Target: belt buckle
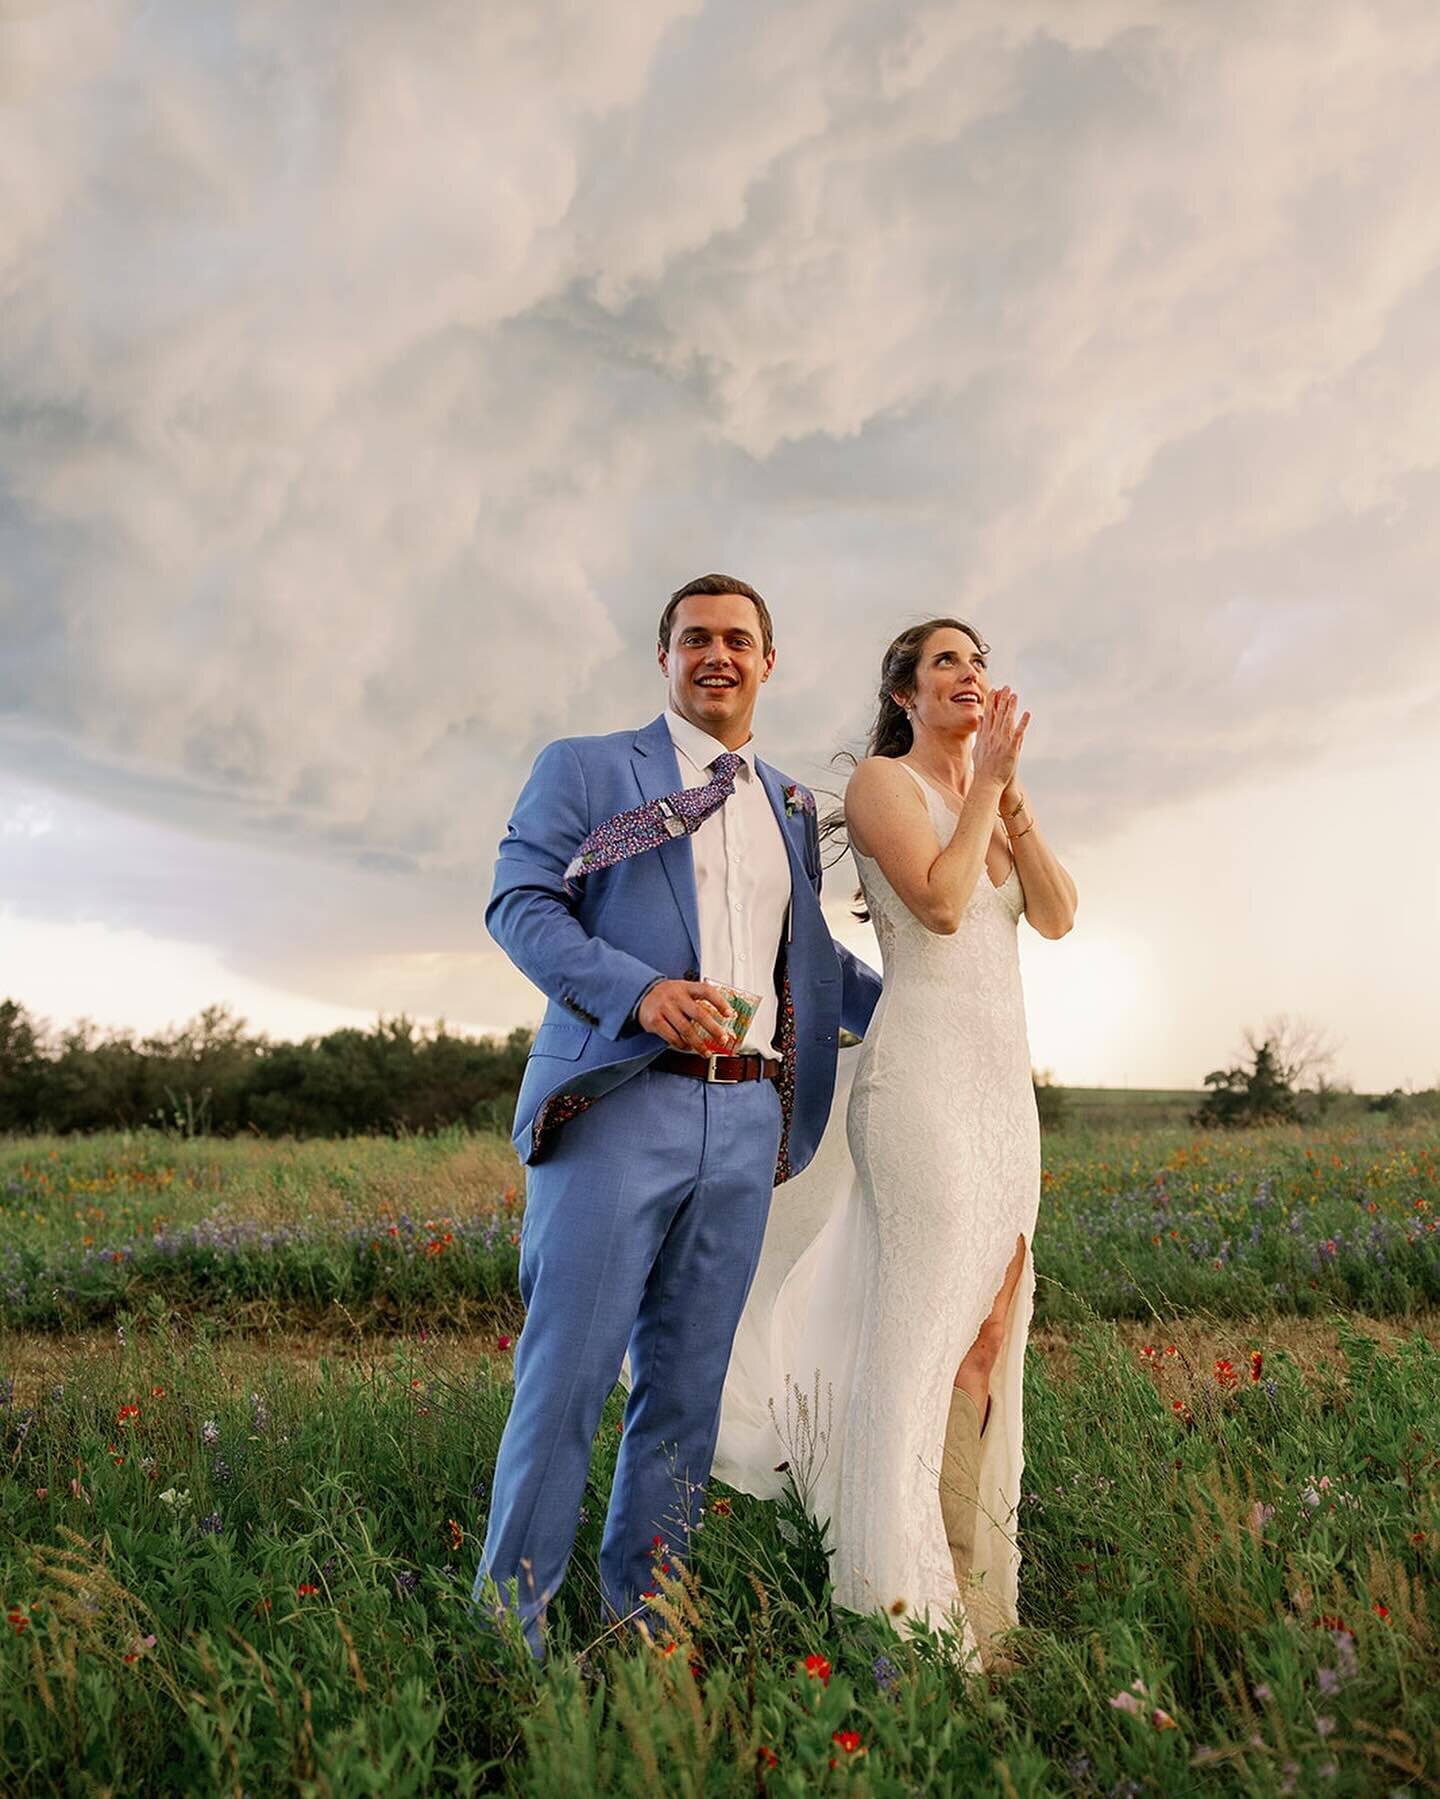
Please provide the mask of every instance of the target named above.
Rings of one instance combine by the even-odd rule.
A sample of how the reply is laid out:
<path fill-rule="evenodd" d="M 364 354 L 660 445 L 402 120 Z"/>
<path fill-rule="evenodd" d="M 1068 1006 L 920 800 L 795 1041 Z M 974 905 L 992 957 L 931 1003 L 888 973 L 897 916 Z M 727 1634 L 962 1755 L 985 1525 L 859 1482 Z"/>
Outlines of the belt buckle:
<path fill-rule="evenodd" d="M 742 1074 L 731 1077 L 721 1076 L 717 1074 L 716 1070 L 718 1062 L 721 1058 L 718 1054 L 707 1057 L 706 1083 L 723 1085 L 742 1084 L 746 1076 Z"/>

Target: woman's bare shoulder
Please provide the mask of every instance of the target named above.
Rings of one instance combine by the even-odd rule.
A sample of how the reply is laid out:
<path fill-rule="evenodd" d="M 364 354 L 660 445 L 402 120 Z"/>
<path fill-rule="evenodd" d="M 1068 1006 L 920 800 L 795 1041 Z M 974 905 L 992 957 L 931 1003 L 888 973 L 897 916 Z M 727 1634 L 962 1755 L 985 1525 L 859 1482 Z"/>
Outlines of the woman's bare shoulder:
<path fill-rule="evenodd" d="M 903 771 L 898 757 L 872 756 L 859 761 L 850 778 L 848 791 L 873 792 L 901 791 L 907 788 L 914 790 L 913 778 Z"/>

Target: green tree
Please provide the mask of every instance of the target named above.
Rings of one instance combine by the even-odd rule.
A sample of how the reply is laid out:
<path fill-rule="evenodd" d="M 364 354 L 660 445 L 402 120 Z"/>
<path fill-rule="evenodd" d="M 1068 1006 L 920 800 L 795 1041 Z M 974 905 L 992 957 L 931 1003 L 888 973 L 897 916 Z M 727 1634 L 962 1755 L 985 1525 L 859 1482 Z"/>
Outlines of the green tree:
<path fill-rule="evenodd" d="M 1253 1047 L 1250 1064 L 1210 1072 L 1203 1083 L 1209 1090 L 1193 1117 L 1193 1123 L 1203 1127 L 1233 1127 L 1295 1121 L 1298 1117 L 1297 1099 L 1287 1070 L 1280 1062 L 1274 1046 L 1268 1038 Z"/>

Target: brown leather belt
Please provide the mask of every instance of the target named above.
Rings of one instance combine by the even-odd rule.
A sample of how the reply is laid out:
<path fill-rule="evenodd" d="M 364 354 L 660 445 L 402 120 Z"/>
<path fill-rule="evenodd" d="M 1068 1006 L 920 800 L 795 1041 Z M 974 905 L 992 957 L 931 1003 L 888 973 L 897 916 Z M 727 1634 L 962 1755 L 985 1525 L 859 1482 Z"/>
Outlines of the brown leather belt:
<path fill-rule="evenodd" d="M 666 1049 L 649 1065 L 655 1069 L 689 1075 L 713 1084 L 734 1084 L 756 1080 L 778 1080 L 781 1066 L 779 1060 L 768 1060 L 752 1055 L 723 1055 L 707 1056 Z"/>

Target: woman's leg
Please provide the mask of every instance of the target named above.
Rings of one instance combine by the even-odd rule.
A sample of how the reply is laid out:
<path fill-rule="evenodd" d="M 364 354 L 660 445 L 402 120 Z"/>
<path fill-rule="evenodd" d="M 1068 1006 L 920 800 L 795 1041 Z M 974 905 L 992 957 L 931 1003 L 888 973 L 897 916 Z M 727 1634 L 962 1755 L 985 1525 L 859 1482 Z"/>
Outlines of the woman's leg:
<path fill-rule="evenodd" d="M 1027 1245 L 1024 1234 L 1017 1235 L 1017 1245 L 990 1314 L 981 1326 L 974 1341 L 955 1372 L 954 1386 L 970 1397 L 983 1424 L 987 1411 L 990 1378 L 1005 1340 L 1010 1313 L 1023 1269 Z"/>
<path fill-rule="evenodd" d="M 1003 1344 L 1025 1259 L 1026 1241 L 1022 1233 L 991 1311 L 956 1372 L 950 1401 L 939 1482 L 940 1507 L 962 1605 L 966 1607 L 978 1639 L 988 1633 L 984 1625 L 985 1595 L 972 1589 L 970 1578 L 974 1560 L 982 1433 L 988 1420 L 990 1380 Z"/>

